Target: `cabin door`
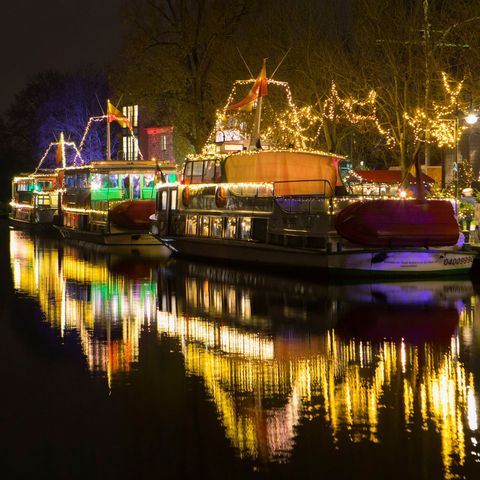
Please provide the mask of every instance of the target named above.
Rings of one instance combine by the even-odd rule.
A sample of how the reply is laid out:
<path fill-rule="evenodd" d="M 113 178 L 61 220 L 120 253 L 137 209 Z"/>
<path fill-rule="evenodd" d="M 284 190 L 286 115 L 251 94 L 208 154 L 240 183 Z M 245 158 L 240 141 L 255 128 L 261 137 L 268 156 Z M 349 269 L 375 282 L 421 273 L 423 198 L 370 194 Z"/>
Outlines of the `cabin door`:
<path fill-rule="evenodd" d="M 177 210 L 177 187 L 173 185 L 163 185 L 158 189 L 157 196 L 157 202 L 156 209 L 159 235 L 168 235 L 172 233 L 171 228 L 171 221 L 172 211 Z"/>

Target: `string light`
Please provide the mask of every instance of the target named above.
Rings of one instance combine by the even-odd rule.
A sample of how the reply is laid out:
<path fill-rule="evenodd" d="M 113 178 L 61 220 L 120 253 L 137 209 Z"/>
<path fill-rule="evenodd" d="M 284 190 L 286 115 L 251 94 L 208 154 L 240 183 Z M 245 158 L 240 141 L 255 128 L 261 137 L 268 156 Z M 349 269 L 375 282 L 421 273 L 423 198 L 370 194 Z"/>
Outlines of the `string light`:
<path fill-rule="evenodd" d="M 79 152 L 77 154 L 74 158 L 74 166 L 77 158 L 80 158 L 81 164 L 85 163 L 81 157 L 80 153 L 83 148 L 88 134 L 90 130 L 92 125 L 96 122 L 100 122 L 104 120 L 108 121 L 108 115 L 104 115 L 100 116 L 96 116 L 90 117 L 88 121 L 78 148 Z M 144 159 L 143 155 L 138 145 L 138 140 L 133 131 L 133 129 L 129 128 L 129 132 L 137 146 L 137 150 L 142 161 Z"/>
<path fill-rule="evenodd" d="M 50 142 L 39 162 L 33 174 L 37 174 L 37 173 L 52 147 L 58 147 L 60 144 L 59 140 L 58 142 Z M 63 143 L 62 141 L 62 146 L 63 150 L 66 146 L 70 147 L 74 149 L 76 153 L 75 158 L 79 157 L 81 160 L 81 155 L 80 150 L 79 150 L 74 142 L 68 142 L 64 141 Z M 82 162 L 83 164 L 83 159 Z"/>
<path fill-rule="evenodd" d="M 413 114 L 404 113 L 404 117 L 413 131 L 413 135 L 416 142 L 426 142 L 426 132 L 429 132 L 429 142 L 434 143 L 440 147 L 444 147 L 453 148 L 467 127 L 458 124 L 457 114 L 459 101 L 459 96 L 463 88 L 463 80 L 459 82 L 453 87 L 451 87 L 447 74 L 442 71 L 442 84 L 446 98 L 446 102 L 441 103 L 437 102 L 432 102 L 432 112 L 429 116 L 425 110 L 417 108 Z"/>

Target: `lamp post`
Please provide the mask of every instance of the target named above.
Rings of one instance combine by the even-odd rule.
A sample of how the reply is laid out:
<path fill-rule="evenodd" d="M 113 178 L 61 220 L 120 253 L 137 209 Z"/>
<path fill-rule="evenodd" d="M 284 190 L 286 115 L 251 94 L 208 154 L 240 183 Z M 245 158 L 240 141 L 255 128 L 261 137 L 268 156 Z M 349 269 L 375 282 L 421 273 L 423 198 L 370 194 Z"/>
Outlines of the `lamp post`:
<path fill-rule="evenodd" d="M 456 116 L 454 120 L 454 135 L 455 153 L 455 157 L 453 165 L 453 169 L 455 186 L 455 198 L 458 199 L 458 192 L 459 170 L 459 124 L 460 118 L 458 110 Z M 464 119 L 469 126 L 473 126 L 478 121 L 478 117 L 472 110 Z M 468 153 L 470 157 L 470 149 Z"/>

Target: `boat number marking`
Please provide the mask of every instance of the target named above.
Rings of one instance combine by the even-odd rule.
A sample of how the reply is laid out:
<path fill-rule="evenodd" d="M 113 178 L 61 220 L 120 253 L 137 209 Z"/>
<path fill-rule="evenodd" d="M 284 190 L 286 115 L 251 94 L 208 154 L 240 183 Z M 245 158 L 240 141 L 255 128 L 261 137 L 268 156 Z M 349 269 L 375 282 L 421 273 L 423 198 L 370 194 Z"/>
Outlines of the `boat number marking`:
<path fill-rule="evenodd" d="M 448 258 L 444 259 L 444 265 L 451 265 L 468 264 L 473 262 L 473 256 L 465 256 L 467 257 L 457 258 Z"/>

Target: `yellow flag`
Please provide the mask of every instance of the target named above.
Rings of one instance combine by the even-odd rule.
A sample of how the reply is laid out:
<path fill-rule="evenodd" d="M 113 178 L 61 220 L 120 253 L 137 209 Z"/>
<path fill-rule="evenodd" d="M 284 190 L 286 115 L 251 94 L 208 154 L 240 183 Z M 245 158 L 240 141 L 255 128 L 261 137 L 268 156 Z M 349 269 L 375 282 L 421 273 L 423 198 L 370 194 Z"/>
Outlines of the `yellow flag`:
<path fill-rule="evenodd" d="M 127 128 L 132 129 L 129 119 L 118 109 L 108 100 L 107 103 L 107 114 L 108 122 L 117 121 L 122 128 Z"/>

